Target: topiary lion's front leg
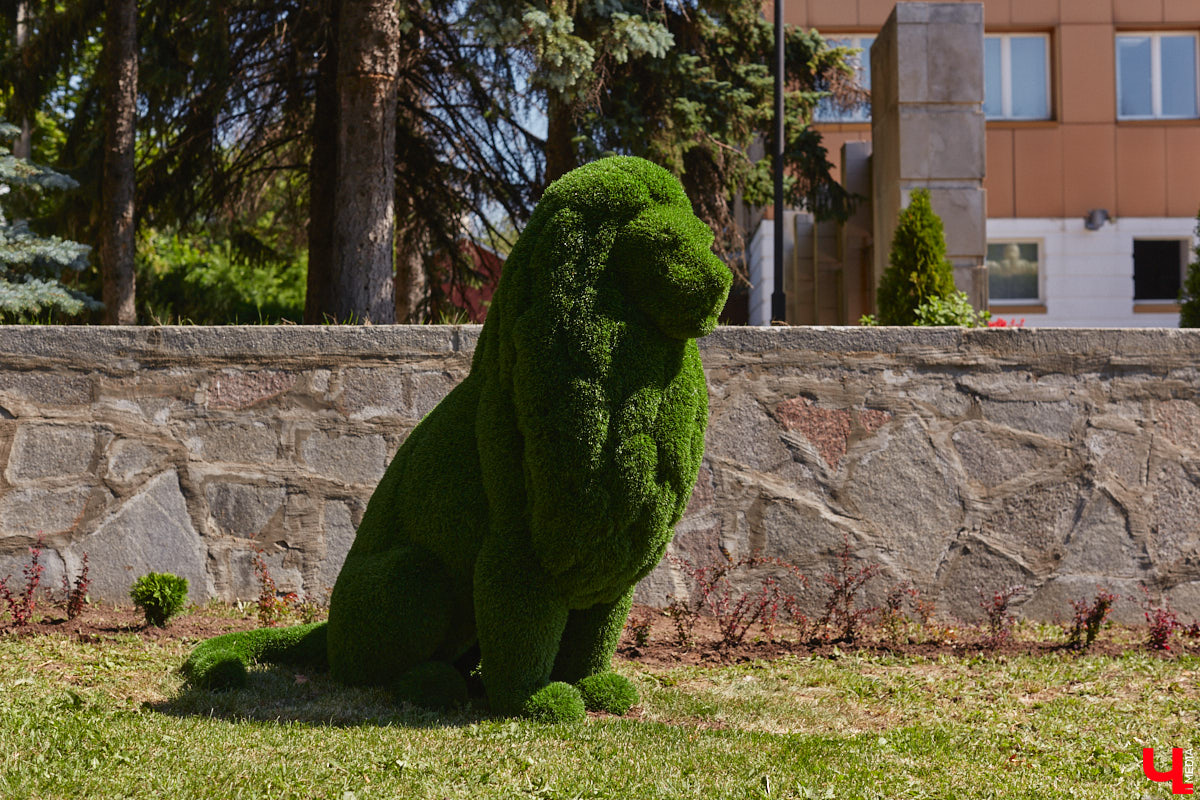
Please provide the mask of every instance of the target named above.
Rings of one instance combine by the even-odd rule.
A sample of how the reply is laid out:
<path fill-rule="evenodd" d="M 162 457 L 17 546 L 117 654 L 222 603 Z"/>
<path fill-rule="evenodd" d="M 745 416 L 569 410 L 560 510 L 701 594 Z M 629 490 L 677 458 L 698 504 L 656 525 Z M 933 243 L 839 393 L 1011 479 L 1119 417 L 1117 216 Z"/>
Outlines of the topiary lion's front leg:
<path fill-rule="evenodd" d="M 549 682 L 569 612 L 564 603 L 548 590 L 548 579 L 526 546 L 492 539 L 484 547 L 475 563 L 474 598 L 481 659 L 481 674 L 492 710 L 499 714 L 529 716 L 547 721 L 558 722 L 581 719 L 586 712 L 580 690 L 564 682 Z"/>
<path fill-rule="evenodd" d="M 631 607 L 634 590 L 632 586 L 621 598 L 614 602 L 571 612 L 552 673 L 552 679 L 575 684 L 581 691 L 587 710 L 607 712 L 620 715 L 626 713 L 638 700 L 638 693 L 629 680 L 611 671 L 612 660 Z"/>

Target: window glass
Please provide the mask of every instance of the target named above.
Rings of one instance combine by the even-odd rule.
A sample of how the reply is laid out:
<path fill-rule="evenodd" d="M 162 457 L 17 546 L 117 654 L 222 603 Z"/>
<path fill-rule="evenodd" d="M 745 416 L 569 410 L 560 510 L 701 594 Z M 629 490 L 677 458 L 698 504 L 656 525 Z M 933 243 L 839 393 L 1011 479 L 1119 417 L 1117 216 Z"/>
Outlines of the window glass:
<path fill-rule="evenodd" d="M 1010 57 L 1012 81 L 1012 107 L 1010 116 L 1014 118 L 1039 119 L 1048 117 L 1049 108 L 1047 82 L 1046 41 L 1045 37 L 1013 36 L 1010 43 L 1011 52 Z"/>
<path fill-rule="evenodd" d="M 984 111 L 988 119 L 1050 119 L 1049 66 L 1048 50 L 1050 37 L 1044 35 L 1023 35 L 997 34 L 984 37 Z"/>
<path fill-rule="evenodd" d="M 1195 117 L 1197 113 L 1196 58 L 1196 38 L 1190 35 L 1182 36 L 1171 36 L 1163 35 L 1161 42 L 1162 115 L 1169 117 Z"/>
<path fill-rule="evenodd" d="M 872 36 L 828 36 L 825 41 L 831 46 L 857 48 L 862 51 L 849 57 L 847 62 L 854 68 L 858 84 L 869 91 L 870 87 L 870 48 L 876 37 Z M 816 122 L 869 122 L 871 118 L 869 101 L 849 109 L 838 108 L 829 98 L 823 98 L 818 104 L 813 116 Z"/>
<path fill-rule="evenodd" d="M 1000 37 L 987 36 L 984 42 L 984 76 L 985 80 L 984 103 L 985 115 L 989 118 L 1003 117 L 1003 100 L 1001 72 L 1002 68 L 1002 43 Z"/>
<path fill-rule="evenodd" d="M 989 301 L 1039 301 L 1039 244 L 1035 242 L 1000 242 L 987 244 L 987 259 L 989 294 Z"/>
<path fill-rule="evenodd" d="M 1133 240 L 1134 279 L 1134 300 L 1177 300 L 1180 292 L 1183 271 L 1185 243 L 1179 240 Z"/>
<path fill-rule="evenodd" d="M 1151 38 L 1147 36 L 1118 36 L 1117 41 L 1117 58 L 1119 107 L 1121 116 L 1151 116 L 1153 112 L 1152 93 Z"/>

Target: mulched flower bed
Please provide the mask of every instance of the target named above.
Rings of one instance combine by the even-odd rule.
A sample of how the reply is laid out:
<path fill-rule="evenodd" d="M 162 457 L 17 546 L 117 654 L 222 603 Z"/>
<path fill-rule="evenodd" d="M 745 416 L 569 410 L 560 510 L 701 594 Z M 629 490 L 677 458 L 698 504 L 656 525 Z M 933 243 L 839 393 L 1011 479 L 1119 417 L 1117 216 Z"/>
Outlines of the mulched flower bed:
<path fill-rule="evenodd" d="M 781 623 L 770 640 L 751 631 L 739 645 L 722 646 L 720 630 L 714 618 L 702 615 L 696 618 L 691 646 L 678 646 L 672 621 L 654 608 L 635 606 L 633 617 L 649 620 L 649 640 L 638 646 L 630 629 L 625 630 L 616 657 L 652 666 L 734 664 L 774 658 L 790 654 L 834 658 L 862 652 L 934 659 L 941 657 L 1001 657 L 1075 652 L 1062 637 L 1055 641 L 1030 641 L 1024 632 L 997 646 L 985 646 L 983 631 L 961 624 L 939 632 L 943 635 L 889 639 L 879 629 L 870 628 L 854 642 L 797 641 L 794 630 Z M 134 608 L 101 604 L 88 605 L 77 619 L 67 620 L 61 608 L 39 603 L 34 622 L 18 627 L 0 621 L 0 635 L 30 636 L 59 634 L 98 644 L 115 636 L 135 634 L 145 639 L 196 641 L 227 633 L 260 627 L 253 605 L 240 612 L 233 607 L 214 605 L 192 608 L 160 628 L 146 625 L 142 614 Z M 1112 625 L 1086 650 L 1089 654 L 1115 656 L 1136 649 L 1145 650 L 1145 630 Z M 1174 636 L 1169 651 L 1148 651 L 1167 658 L 1200 654 L 1200 640 L 1181 631 Z M 300 620 L 288 618 L 281 625 L 299 624 Z"/>

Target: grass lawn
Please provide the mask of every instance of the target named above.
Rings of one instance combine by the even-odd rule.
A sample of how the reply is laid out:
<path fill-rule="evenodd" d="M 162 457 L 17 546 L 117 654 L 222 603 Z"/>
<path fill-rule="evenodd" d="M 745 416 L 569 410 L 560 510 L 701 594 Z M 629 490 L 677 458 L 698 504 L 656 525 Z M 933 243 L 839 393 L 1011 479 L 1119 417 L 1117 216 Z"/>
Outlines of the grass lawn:
<path fill-rule="evenodd" d="M 7 798 L 434 798 L 1134 798 L 1171 796 L 1169 784 L 1149 782 L 1141 772 L 1141 747 L 1159 747 L 1159 768 L 1169 767 L 1169 747 L 1200 746 L 1200 658 L 1190 655 L 1168 659 L 1136 650 L 1120 657 L 1064 654 L 997 659 L 946 656 L 935 659 L 876 655 L 794 656 L 733 666 L 663 668 L 622 661 L 617 668 L 637 683 L 643 702 L 628 718 L 593 717 L 581 724 L 553 726 L 490 717 L 476 709 L 441 715 L 391 704 L 385 692 L 341 688 L 322 675 L 275 668 L 257 671 L 246 691 L 217 694 L 187 690 L 176 671 L 191 643 L 122 633 L 91 643 L 60 635 L 0 636 L 0 797 Z"/>

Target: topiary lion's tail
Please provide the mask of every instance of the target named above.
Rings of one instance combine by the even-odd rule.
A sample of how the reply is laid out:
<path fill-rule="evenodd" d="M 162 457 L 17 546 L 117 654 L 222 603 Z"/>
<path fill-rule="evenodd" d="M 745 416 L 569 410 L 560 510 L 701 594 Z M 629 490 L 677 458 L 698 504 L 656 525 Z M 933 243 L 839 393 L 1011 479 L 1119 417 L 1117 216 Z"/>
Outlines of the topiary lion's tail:
<path fill-rule="evenodd" d="M 327 667 L 326 636 L 327 623 L 322 622 L 285 628 L 266 628 L 223 635 L 203 642 L 196 647 L 182 667 L 183 674 L 196 687 L 214 689 L 237 688 L 245 685 L 248 666 L 255 663 L 293 664 Z"/>

